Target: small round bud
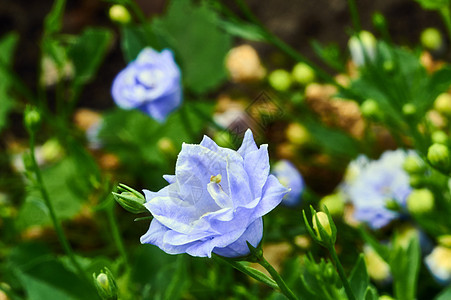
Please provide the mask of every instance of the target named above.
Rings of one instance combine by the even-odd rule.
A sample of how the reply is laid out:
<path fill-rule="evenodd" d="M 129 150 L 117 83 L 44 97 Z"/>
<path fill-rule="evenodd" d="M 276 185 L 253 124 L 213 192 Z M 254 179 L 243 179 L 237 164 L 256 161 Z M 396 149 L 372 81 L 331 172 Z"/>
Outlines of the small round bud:
<path fill-rule="evenodd" d="M 390 267 L 370 246 L 365 245 L 363 250 L 365 263 L 367 268 L 368 274 L 372 279 L 378 282 L 382 282 L 390 278 Z"/>
<path fill-rule="evenodd" d="M 386 72 L 390 72 L 394 70 L 395 66 L 394 62 L 392 60 L 388 60 L 383 63 L 383 67 Z"/>
<path fill-rule="evenodd" d="M 344 200 L 342 195 L 338 193 L 334 194 L 328 195 L 322 198 L 320 202 L 320 208 L 324 210 L 324 206 L 326 206 L 332 216 L 342 215 L 343 214 L 345 205 Z"/>
<path fill-rule="evenodd" d="M 174 144 L 170 138 L 164 137 L 160 139 L 159 139 L 157 143 L 157 146 L 160 151 L 165 154 L 171 155 L 175 155 L 177 151 L 176 150 Z"/>
<path fill-rule="evenodd" d="M 425 169 L 426 171 L 426 166 L 422 159 L 419 156 L 410 154 L 411 155 L 408 155 L 404 161 L 403 166 L 403 168 L 407 173 L 412 174 L 419 174 L 424 173 Z"/>
<path fill-rule="evenodd" d="M 444 115 L 451 115 L 451 95 L 448 93 L 443 93 L 439 95 L 434 102 L 434 109 Z"/>
<path fill-rule="evenodd" d="M 449 171 L 450 163 L 450 156 L 448 147 L 442 144 L 440 144 L 436 143 L 429 147 L 427 157 L 432 166 L 433 166 L 440 170 L 448 172 Z"/>
<path fill-rule="evenodd" d="M 37 110 L 37 109 L 33 107 L 27 106 L 26 110 L 25 108 L 24 122 L 26 127 L 29 132 L 34 131 L 38 127 L 41 120 L 41 118 L 40 114 Z"/>
<path fill-rule="evenodd" d="M 420 215 L 431 211 L 434 207 L 434 195 L 430 190 L 426 189 L 419 189 L 411 192 L 407 199 L 407 208 L 410 213 Z"/>
<path fill-rule="evenodd" d="M 297 64 L 293 67 L 292 74 L 294 80 L 302 85 L 306 85 L 314 81 L 315 79 L 315 73 L 313 69 L 308 65 L 304 63 L 301 62 Z"/>
<path fill-rule="evenodd" d="M 310 140 L 310 135 L 307 129 L 302 125 L 298 123 L 290 123 L 286 129 L 286 136 L 289 142 L 290 142 L 297 145 L 302 145 L 306 143 Z"/>
<path fill-rule="evenodd" d="M 321 239 L 321 237 L 316 219 L 317 216 L 319 222 L 321 225 L 325 230 L 329 236 L 332 236 L 332 230 L 329 221 L 328 216 L 323 212 L 317 212 L 316 215 L 314 215 L 312 219 L 313 224 L 313 228 L 316 232 L 318 238 Z"/>
<path fill-rule="evenodd" d="M 374 12 L 372 19 L 373 25 L 377 28 L 381 29 L 386 27 L 386 22 L 385 18 L 381 13 L 377 12 L 375 14 Z"/>
<path fill-rule="evenodd" d="M 101 298 L 105 300 L 110 300 L 117 299 L 117 287 L 116 283 L 112 274 L 108 268 L 104 268 L 106 269 L 100 273 L 100 274 L 96 276 L 94 272 L 93 276 L 94 282 L 98 293 Z"/>
<path fill-rule="evenodd" d="M 448 136 L 445 132 L 441 131 L 435 131 L 434 133 L 433 131 L 431 138 L 434 144 L 435 143 L 442 144 L 446 145 L 448 141 Z"/>
<path fill-rule="evenodd" d="M 383 296 L 380 296 L 378 300 L 396 300 L 390 296 L 386 295 L 381 295 Z"/>
<path fill-rule="evenodd" d="M 117 22 L 121 24 L 127 24 L 131 21 L 131 17 L 129 12 L 124 6 L 120 5 L 114 5 L 110 8 L 109 12 L 109 16 L 111 20 Z"/>
<path fill-rule="evenodd" d="M 416 106 L 410 103 L 403 105 L 402 110 L 403 114 L 407 116 L 411 116 L 416 114 L 415 113 L 417 112 Z"/>
<path fill-rule="evenodd" d="M 280 69 L 279 69 L 270 73 L 268 79 L 270 85 L 275 89 L 279 91 L 287 91 L 290 87 L 292 83 L 292 81 L 290 73 L 284 70 Z"/>
<path fill-rule="evenodd" d="M 371 99 L 367 99 L 360 105 L 360 109 L 363 116 L 372 119 L 379 119 L 381 115 L 381 112 L 378 104 L 375 100 Z"/>
<path fill-rule="evenodd" d="M 426 48 L 430 50 L 438 50 L 442 45 L 442 36 L 440 32 L 435 28 L 427 28 L 421 33 L 420 40 L 422 45 Z"/>
<path fill-rule="evenodd" d="M 261 80 L 266 74 L 266 69 L 262 65 L 258 54 L 256 50 L 251 46 L 246 44 L 235 47 L 229 51 L 226 57 L 225 64 L 227 70 L 228 70 L 231 80 L 238 83 L 253 82 Z"/>

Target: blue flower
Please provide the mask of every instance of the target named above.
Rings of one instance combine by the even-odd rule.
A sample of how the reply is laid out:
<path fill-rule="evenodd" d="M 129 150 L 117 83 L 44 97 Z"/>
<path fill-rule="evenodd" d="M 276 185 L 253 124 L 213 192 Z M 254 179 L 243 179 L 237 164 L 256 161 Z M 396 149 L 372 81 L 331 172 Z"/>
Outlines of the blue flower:
<path fill-rule="evenodd" d="M 119 107 L 126 109 L 132 109 L 136 108 L 142 111 L 161 123 L 166 119 L 167 115 L 181 104 L 182 99 L 181 76 L 180 70 L 174 60 L 172 52 L 166 49 L 159 53 L 150 48 L 145 48 L 139 53 L 138 57 L 116 76 L 112 86 L 112 95 L 114 100 Z"/>
<path fill-rule="evenodd" d="M 304 188 L 304 181 L 301 175 L 297 169 L 292 163 L 287 160 L 280 160 L 275 164 L 273 169 L 273 173 L 281 183 L 284 186 L 291 189 L 288 194 L 283 197 L 282 203 L 288 206 L 292 206 L 297 205 L 300 201 L 302 192 Z"/>
<path fill-rule="evenodd" d="M 367 222 L 369 226 L 375 229 L 383 227 L 393 220 L 399 217 L 400 213 L 387 208 L 387 204 L 393 201 L 398 204 L 401 208 L 405 208 L 407 196 L 411 193 L 408 174 L 403 170 L 402 165 L 407 155 L 403 150 L 387 151 L 381 156 L 379 160 L 369 161 L 366 157 L 362 156 L 358 157 L 348 168 L 348 172 L 344 190 L 354 207 L 354 218 L 360 221 Z"/>
<path fill-rule="evenodd" d="M 288 189 L 281 185 L 275 176 L 269 174 L 270 169 L 267 145 L 261 145 L 259 149 L 254 141 L 251 130 L 247 130 L 242 144 L 238 151 L 220 147 L 205 135 L 200 145 L 184 144 L 176 162 L 175 175 L 166 175 L 162 177 L 170 184 L 157 192 L 144 190 L 146 201 L 145 206 L 154 217 L 146 234 L 141 237 L 141 242 L 156 245 L 168 254 L 188 253 L 193 256 L 204 257 L 211 257 L 212 252 L 225 257 L 238 257 L 250 254 L 246 241 L 255 247 L 260 243 L 263 231 L 262 217 L 279 204 Z"/>

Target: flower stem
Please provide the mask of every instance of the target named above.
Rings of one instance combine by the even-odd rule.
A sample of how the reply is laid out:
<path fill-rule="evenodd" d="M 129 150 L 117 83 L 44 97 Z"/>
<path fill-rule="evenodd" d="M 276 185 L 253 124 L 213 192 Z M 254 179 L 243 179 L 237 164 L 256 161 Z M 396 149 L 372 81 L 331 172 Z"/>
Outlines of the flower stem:
<path fill-rule="evenodd" d="M 258 260 L 257 262 L 268 271 L 272 278 L 275 280 L 281 291 L 288 299 L 292 300 L 296 300 L 298 299 L 296 296 L 287 285 L 280 275 L 272 266 L 262 255 Z"/>
<path fill-rule="evenodd" d="M 357 6 L 355 0 L 348 0 L 348 5 L 351 16 L 354 29 L 356 32 L 360 32 L 361 31 L 361 27 L 359 17 Z"/>
<path fill-rule="evenodd" d="M 127 253 L 125 249 L 124 243 L 122 239 L 114 212 L 115 203 L 113 200 L 111 205 L 110 205 L 106 208 L 106 212 L 108 220 L 108 222 L 112 232 L 113 240 L 121 256 L 124 261 L 126 268 L 129 268 L 128 258 Z"/>
<path fill-rule="evenodd" d="M 40 169 L 36 161 L 35 152 L 35 134 L 34 130 L 30 130 L 30 154 L 33 171 L 34 171 L 39 189 L 42 197 L 49 211 L 50 217 L 54 227 L 59 240 L 66 254 L 74 267 L 81 278 L 87 279 L 87 277 L 80 265 L 77 261 L 74 254 L 70 244 L 65 235 L 61 225 L 57 217 L 52 204 L 47 190 L 45 187 Z"/>
<path fill-rule="evenodd" d="M 450 8 L 446 5 L 447 6 L 442 7 L 439 11 L 442 18 L 446 26 L 448 33 L 448 34 L 451 40 L 451 19 Z"/>
<path fill-rule="evenodd" d="M 344 287 L 347 296 L 349 300 L 355 300 L 355 297 L 353 293 L 340 261 L 333 245 L 331 245 L 328 249 L 331 254 L 332 258 L 334 261 L 340 277 Z"/>

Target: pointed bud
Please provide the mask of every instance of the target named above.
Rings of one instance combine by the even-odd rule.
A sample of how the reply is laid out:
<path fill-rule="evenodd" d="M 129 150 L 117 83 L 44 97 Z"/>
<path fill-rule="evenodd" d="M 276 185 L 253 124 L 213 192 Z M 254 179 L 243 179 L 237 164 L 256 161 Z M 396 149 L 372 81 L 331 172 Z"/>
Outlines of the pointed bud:
<path fill-rule="evenodd" d="M 329 221 L 328 216 L 323 212 L 317 212 L 313 217 L 313 228 L 316 232 L 318 238 L 321 239 L 321 236 L 318 225 L 317 220 L 318 219 L 320 226 L 322 226 L 329 236 L 332 236 L 332 230 Z"/>
<path fill-rule="evenodd" d="M 434 195 L 430 190 L 426 189 L 418 189 L 411 192 L 407 199 L 407 208 L 409 212 L 415 215 L 419 215 L 430 212 L 434 207 Z"/>
<path fill-rule="evenodd" d="M 142 194 L 131 188 L 125 185 L 121 184 L 118 187 L 119 193 L 112 192 L 117 203 L 121 205 L 124 209 L 132 213 L 137 214 L 147 212 L 147 210 L 143 204 L 146 202 L 145 198 Z"/>
<path fill-rule="evenodd" d="M 124 6 L 120 5 L 114 5 L 110 8 L 109 12 L 109 16 L 112 21 L 122 24 L 127 24 L 131 21 L 131 17 L 129 12 L 128 11 Z"/>
<path fill-rule="evenodd" d="M 429 147 L 427 157 L 432 166 L 444 172 L 449 172 L 450 166 L 450 157 L 449 150 L 447 146 L 440 144 L 436 143 Z"/>
<path fill-rule="evenodd" d="M 97 290 L 100 297 L 104 300 L 113 300 L 117 299 L 117 286 L 113 276 L 109 269 L 105 267 L 104 271 L 103 271 L 98 275 L 96 276 L 94 272 L 93 275 L 94 283 L 95 285 Z"/>

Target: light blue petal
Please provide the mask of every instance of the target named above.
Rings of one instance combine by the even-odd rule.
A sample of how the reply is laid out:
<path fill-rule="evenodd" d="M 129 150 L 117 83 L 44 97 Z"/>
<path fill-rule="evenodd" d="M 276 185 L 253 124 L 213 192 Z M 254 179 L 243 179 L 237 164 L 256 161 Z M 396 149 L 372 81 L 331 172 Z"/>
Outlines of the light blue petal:
<path fill-rule="evenodd" d="M 249 177 L 249 185 L 251 189 L 254 198 L 261 197 L 262 193 L 262 189 L 266 182 L 268 177 L 270 168 L 269 161 L 269 157 L 267 147 L 267 145 L 261 145 L 260 149 L 251 152 L 247 154 L 244 160 L 244 167 Z"/>
<path fill-rule="evenodd" d="M 263 190 L 262 198 L 258 205 L 253 212 L 254 217 L 260 217 L 266 214 L 280 204 L 284 195 L 288 193 L 290 189 L 288 189 L 281 184 L 274 175 L 269 175 L 266 183 Z"/>
<path fill-rule="evenodd" d="M 253 247 L 257 247 L 261 240 L 263 235 L 263 223 L 262 218 L 259 218 L 249 225 L 245 231 L 237 240 L 226 247 L 220 248 L 222 247 L 217 247 L 213 249 L 213 252 L 219 255 L 226 257 L 239 257 L 248 255 L 250 252 L 248 247 L 246 241 L 250 243 Z"/>
<path fill-rule="evenodd" d="M 239 230 L 220 235 L 210 237 L 210 238 L 195 243 L 191 246 L 186 249 L 186 253 L 193 256 L 200 257 L 211 257 L 212 250 L 216 247 L 224 247 L 233 243 L 242 235 L 245 230 L 244 228 Z"/>
<path fill-rule="evenodd" d="M 242 144 L 238 150 L 236 151 L 244 158 L 248 153 L 258 150 L 257 146 L 254 140 L 252 132 L 249 128 L 245 133 L 245 135 Z"/>
<path fill-rule="evenodd" d="M 233 201 L 223 190 L 219 183 L 214 182 L 210 182 L 207 187 L 207 189 L 210 195 L 214 200 L 219 207 L 224 208 L 229 208 L 233 207 Z"/>

